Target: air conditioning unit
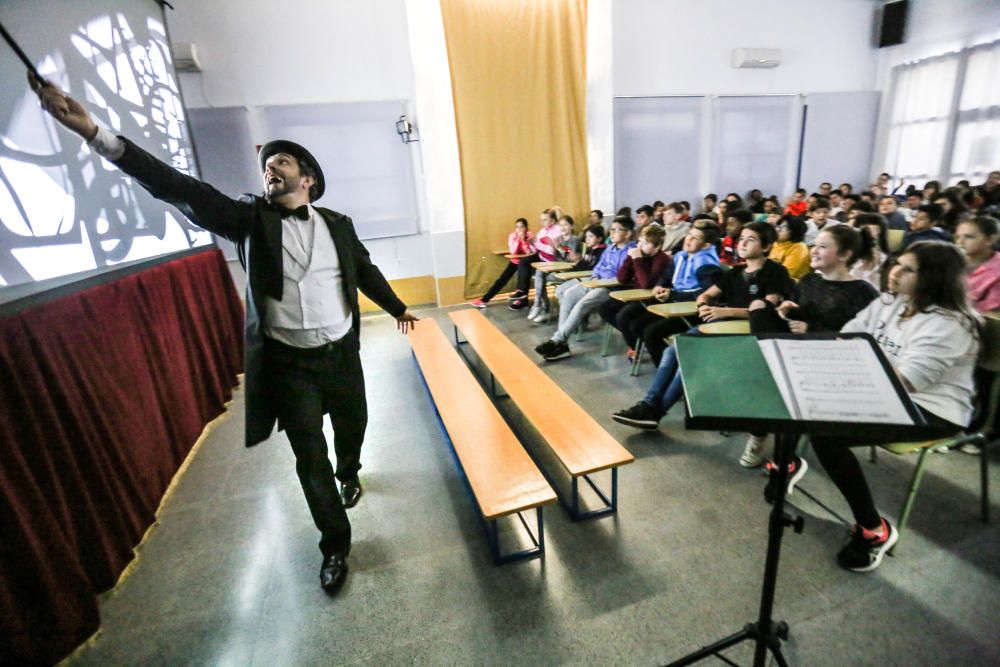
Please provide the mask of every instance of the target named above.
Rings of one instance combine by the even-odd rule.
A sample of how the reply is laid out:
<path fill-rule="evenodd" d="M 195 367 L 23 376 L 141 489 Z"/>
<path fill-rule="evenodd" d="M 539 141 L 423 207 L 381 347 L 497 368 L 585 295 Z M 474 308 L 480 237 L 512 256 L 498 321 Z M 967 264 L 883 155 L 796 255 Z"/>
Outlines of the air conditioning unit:
<path fill-rule="evenodd" d="M 178 42 L 173 44 L 173 53 L 174 67 L 177 72 L 183 72 L 187 73 L 196 72 L 201 72 L 202 68 L 198 59 L 197 48 L 195 43 Z"/>
<path fill-rule="evenodd" d="M 775 68 L 780 64 L 782 52 L 780 49 L 746 48 L 737 48 L 732 50 L 732 63 L 734 68 Z"/>

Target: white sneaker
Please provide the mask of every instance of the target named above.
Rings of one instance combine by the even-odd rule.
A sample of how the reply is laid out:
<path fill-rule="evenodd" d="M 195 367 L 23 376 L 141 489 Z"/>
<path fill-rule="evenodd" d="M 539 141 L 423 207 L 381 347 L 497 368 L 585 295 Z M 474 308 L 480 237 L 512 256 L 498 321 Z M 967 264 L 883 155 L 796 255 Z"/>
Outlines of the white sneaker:
<path fill-rule="evenodd" d="M 531 305 L 531 307 L 527 316 L 527 319 L 533 321 L 535 317 L 537 317 L 541 310 L 540 306 L 537 301 Z"/>
<path fill-rule="evenodd" d="M 548 310 L 541 310 L 531 321 L 536 324 L 544 324 L 548 322 L 550 318 L 550 314 Z"/>
<path fill-rule="evenodd" d="M 742 455 L 739 460 L 740 465 L 747 468 L 752 468 L 760 466 L 766 458 L 769 452 L 770 435 L 756 436 L 751 434 L 748 438 Z"/>

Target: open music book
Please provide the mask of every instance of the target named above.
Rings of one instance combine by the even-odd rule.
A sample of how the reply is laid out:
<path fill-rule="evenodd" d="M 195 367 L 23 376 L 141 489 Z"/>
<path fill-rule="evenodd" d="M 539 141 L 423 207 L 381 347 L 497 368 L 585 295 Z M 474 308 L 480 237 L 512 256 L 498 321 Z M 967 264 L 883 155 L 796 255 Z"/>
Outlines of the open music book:
<path fill-rule="evenodd" d="M 692 417 L 753 417 L 761 419 L 912 426 L 915 422 L 912 407 L 884 356 L 869 336 L 855 335 L 816 337 L 692 336 L 679 336 L 676 343 L 689 412 Z"/>

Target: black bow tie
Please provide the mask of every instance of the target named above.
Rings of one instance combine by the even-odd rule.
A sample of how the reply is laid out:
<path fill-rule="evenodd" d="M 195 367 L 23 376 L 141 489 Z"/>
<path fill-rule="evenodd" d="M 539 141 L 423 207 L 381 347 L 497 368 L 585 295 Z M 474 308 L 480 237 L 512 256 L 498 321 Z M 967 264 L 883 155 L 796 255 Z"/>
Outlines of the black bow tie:
<path fill-rule="evenodd" d="M 311 216 L 308 205 L 303 205 L 294 209 L 287 208 L 275 205 L 275 207 L 280 213 L 283 218 L 289 217 L 293 216 L 301 220 L 309 220 Z"/>

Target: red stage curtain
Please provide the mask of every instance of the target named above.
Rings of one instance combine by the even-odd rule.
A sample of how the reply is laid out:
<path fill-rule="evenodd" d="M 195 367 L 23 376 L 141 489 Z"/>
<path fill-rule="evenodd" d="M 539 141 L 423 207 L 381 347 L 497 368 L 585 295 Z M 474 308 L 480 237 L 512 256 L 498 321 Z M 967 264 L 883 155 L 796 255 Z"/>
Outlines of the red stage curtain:
<path fill-rule="evenodd" d="M 99 629 L 97 594 L 112 587 L 132 557 L 134 548 L 155 519 L 155 511 L 169 483 L 207 423 L 223 412 L 243 365 L 243 309 L 221 252 L 213 248 L 38 306 L 0 320 L 0 639 L 0 664 L 54 663 Z"/>

